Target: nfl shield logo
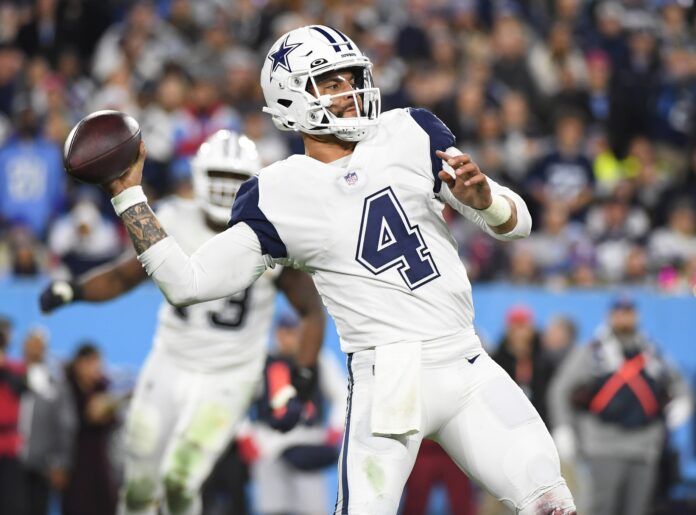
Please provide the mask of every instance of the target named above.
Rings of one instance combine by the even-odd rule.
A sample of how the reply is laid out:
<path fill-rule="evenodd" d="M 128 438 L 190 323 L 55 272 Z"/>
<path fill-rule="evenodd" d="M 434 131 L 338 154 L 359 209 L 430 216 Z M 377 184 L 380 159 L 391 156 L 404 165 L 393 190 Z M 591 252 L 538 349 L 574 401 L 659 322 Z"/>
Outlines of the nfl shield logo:
<path fill-rule="evenodd" d="M 358 180 L 358 176 L 356 172 L 354 171 L 350 171 L 344 175 L 344 178 L 347 184 L 352 186 L 356 184 Z"/>

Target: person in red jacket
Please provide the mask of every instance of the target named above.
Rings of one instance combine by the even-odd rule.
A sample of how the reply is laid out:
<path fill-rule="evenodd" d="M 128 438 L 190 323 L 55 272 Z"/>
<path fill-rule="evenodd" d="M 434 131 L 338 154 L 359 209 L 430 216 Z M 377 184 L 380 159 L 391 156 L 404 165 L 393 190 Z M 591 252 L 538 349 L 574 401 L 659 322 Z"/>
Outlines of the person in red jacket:
<path fill-rule="evenodd" d="M 20 397 L 26 386 L 24 369 L 20 364 L 12 362 L 8 359 L 6 353 L 9 345 L 11 332 L 11 322 L 4 317 L 0 317 L 0 514 L 10 514 L 21 513 L 22 508 L 21 503 L 22 496 L 20 494 L 22 473 L 18 455 L 20 450 L 21 440 L 18 428 Z"/>

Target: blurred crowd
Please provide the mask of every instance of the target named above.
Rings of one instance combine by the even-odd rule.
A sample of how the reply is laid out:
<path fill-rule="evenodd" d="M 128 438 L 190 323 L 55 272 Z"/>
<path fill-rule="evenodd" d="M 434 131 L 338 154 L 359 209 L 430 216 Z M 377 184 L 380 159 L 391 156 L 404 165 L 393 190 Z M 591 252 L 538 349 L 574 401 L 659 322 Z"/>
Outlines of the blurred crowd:
<path fill-rule="evenodd" d="M 2 0 L 0 10 L 0 274 L 14 276 L 75 275 L 122 252 L 125 237 L 99 190 L 68 181 L 61 164 L 61 147 L 71 127 L 87 113 L 100 109 L 119 109 L 139 119 L 149 152 L 144 177 L 152 200 L 172 193 L 191 196 L 189 159 L 206 136 L 221 128 L 242 130 L 257 142 L 265 164 L 303 150 L 296 135 L 276 131 L 261 110 L 263 99 L 257 77 L 271 43 L 284 31 L 309 23 L 327 23 L 349 34 L 373 61 L 376 81 L 382 92 L 383 110 L 412 105 L 430 108 L 454 131 L 461 149 L 472 154 L 486 174 L 524 194 L 535 218 L 532 237 L 512 245 L 500 245 L 451 213 L 446 212 L 472 280 L 583 287 L 619 283 L 654 287 L 669 292 L 696 292 L 696 151 L 694 147 L 694 115 L 696 108 L 696 12 L 692 0 L 362 0 L 347 2 L 326 0 L 102 0 Z"/>

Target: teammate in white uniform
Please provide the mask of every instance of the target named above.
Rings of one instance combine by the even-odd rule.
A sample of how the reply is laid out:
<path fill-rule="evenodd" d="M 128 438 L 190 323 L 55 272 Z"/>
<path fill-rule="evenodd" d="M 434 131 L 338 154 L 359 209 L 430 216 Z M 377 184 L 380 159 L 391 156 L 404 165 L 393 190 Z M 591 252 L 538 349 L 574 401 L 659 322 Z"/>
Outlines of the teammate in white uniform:
<path fill-rule="evenodd" d="M 156 514 L 159 499 L 165 499 L 167 514 L 193 514 L 200 512 L 198 491 L 219 456 L 230 442 L 238 422 L 243 418 L 256 390 L 264 364 L 277 289 L 284 291 L 302 317 L 304 366 L 314 364 L 323 333 L 323 315 L 320 301 L 308 276 L 295 270 L 281 268 L 263 273 L 252 286 L 224 298 L 178 309 L 165 302 L 161 307 L 153 347 L 139 377 L 126 425 L 126 483 L 122 493 L 120 512 L 128 514 Z M 225 227 L 234 197 L 240 185 L 259 169 L 258 158 L 253 141 L 228 131 L 219 131 L 205 142 L 192 163 L 196 201 L 179 198 L 164 203 L 158 210 L 159 220 L 187 252 L 193 252 Z M 97 270 L 75 283 L 53 283 L 42 294 L 41 303 L 44 311 L 49 311 L 69 301 L 80 300 L 94 302 L 112 299 L 130 290 L 148 277 L 135 256 Z"/>
<path fill-rule="evenodd" d="M 528 210 L 520 196 L 488 179 L 471 159 L 454 148 L 455 137 L 434 115 L 422 109 L 398 109 L 380 115 L 379 90 L 372 85 L 371 63 L 347 36 L 327 26 L 308 26 L 286 33 L 271 48 L 260 77 L 268 108 L 277 127 L 301 132 L 306 153 L 275 163 L 241 187 L 232 210 L 231 228 L 214 238 L 189 257 L 159 225 L 139 187 L 141 168 L 137 163 L 122 178 L 105 185 L 143 263 L 171 303 L 180 306 L 242 291 L 274 263 L 289 263 L 311 271 L 320 294 L 336 322 L 348 363 L 351 385 L 340 469 L 336 513 L 364 515 L 394 514 L 422 438 L 435 438 L 465 472 L 519 514 L 575 514 L 573 499 L 560 473 L 558 456 L 548 431 L 520 389 L 485 353 L 473 328 L 473 307 L 470 284 L 441 212 L 446 202 L 497 239 L 525 238 L 532 228 Z"/>

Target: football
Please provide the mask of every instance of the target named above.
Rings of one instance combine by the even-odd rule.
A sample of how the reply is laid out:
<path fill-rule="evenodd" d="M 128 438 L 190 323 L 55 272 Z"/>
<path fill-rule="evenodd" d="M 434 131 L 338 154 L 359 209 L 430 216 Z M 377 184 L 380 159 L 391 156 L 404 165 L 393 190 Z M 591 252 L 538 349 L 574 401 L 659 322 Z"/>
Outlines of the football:
<path fill-rule="evenodd" d="M 137 159 L 141 140 L 141 132 L 138 122 L 132 117 L 120 111 L 105 110 L 92 113 L 78 122 L 70 132 L 65 142 L 63 155 L 65 169 L 70 176 L 82 182 L 94 184 L 102 184 L 107 183 L 121 176 Z"/>

